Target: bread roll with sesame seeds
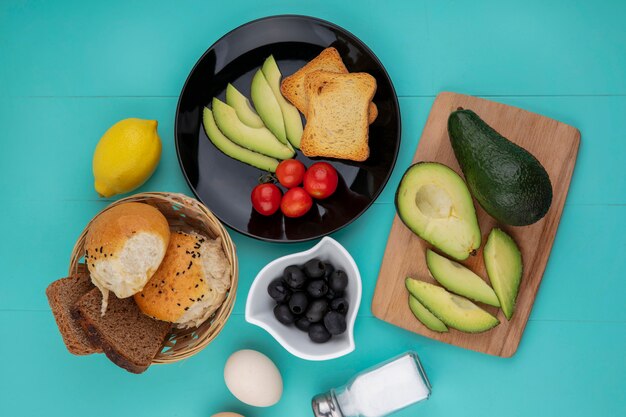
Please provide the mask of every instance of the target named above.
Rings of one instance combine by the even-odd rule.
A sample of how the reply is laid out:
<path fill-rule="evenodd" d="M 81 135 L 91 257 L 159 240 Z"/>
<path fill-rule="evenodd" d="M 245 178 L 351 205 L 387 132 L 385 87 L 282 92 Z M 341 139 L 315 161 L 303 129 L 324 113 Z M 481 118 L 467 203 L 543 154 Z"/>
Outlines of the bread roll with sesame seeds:
<path fill-rule="evenodd" d="M 119 298 L 127 298 L 142 290 L 159 266 L 165 255 L 170 237 L 170 232 L 167 220 L 159 210 L 147 204 L 131 202 L 117 205 L 105 211 L 96 217 L 90 226 L 85 238 L 85 258 L 93 283 L 99 288 L 103 295 L 102 313 L 105 314 L 109 290 Z"/>
<path fill-rule="evenodd" d="M 171 236 L 165 257 L 157 270 L 141 292 L 135 295 L 135 301 L 144 314 L 159 320 L 171 322 L 182 328 L 198 326 L 205 321 L 222 305 L 231 284 L 230 265 L 222 249 L 220 239 L 210 239 L 193 233 L 175 232 Z"/>

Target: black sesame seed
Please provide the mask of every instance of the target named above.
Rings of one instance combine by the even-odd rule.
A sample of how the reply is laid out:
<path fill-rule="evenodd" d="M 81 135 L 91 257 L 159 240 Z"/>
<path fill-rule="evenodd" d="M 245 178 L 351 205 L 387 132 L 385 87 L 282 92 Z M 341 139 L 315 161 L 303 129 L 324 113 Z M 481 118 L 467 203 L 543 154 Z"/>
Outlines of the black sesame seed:
<path fill-rule="evenodd" d="M 160 294 L 162 294 L 162 291 L 160 290 L 157 292 Z"/>
<path fill-rule="evenodd" d="M 95 264 L 92 263 L 92 267 L 95 267 Z"/>
<path fill-rule="evenodd" d="M 104 252 L 103 251 L 103 247 L 101 245 L 100 249 L 100 253 Z"/>
<path fill-rule="evenodd" d="M 198 288 L 199 284 L 197 284 L 196 283 L 195 288 Z"/>
<path fill-rule="evenodd" d="M 180 273 L 181 272 L 176 272 L 176 276 L 178 276 Z"/>
<path fill-rule="evenodd" d="M 181 304 L 179 303 L 177 303 L 177 306 L 181 306 Z"/>
<path fill-rule="evenodd" d="M 182 274 L 185 274 L 186 271 L 184 270 L 183 269 Z"/>
<path fill-rule="evenodd" d="M 190 269 L 193 263 L 191 260 L 190 262 L 187 269 Z"/>
<path fill-rule="evenodd" d="M 184 311 L 185 310 L 186 312 L 189 308 L 190 307 L 185 307 Z"/>
<path fill-rule="evenodd" d="M 202 278 L 199 279 L 201 280 L 199 281 L 204 282 Z"/>
<path fill-rule="evenodd" d="M 142 292 L 141 294 L 141 297 L 144 298 L 145 298 L 145 296 Z"/>

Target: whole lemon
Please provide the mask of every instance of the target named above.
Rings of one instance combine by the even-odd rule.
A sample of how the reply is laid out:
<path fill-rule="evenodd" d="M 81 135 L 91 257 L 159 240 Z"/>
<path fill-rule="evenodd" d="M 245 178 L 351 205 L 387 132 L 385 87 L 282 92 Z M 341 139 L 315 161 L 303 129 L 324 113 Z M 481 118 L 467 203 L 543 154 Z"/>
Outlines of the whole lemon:
<path fill-rule="evenodd" d="M 133 190 L 141 185 L 153 174 L 160 160 L 162 145 L 157 130 L 158 122 L 154 120 L 146 120 L 135 118 L 128 118 L 118 122 L 108 129 L 97 144 L 93 158 L 93 172 L 95 180 L 95 190 L 103 197 L 109 197 L 118 194 L 126 193 Z"/>

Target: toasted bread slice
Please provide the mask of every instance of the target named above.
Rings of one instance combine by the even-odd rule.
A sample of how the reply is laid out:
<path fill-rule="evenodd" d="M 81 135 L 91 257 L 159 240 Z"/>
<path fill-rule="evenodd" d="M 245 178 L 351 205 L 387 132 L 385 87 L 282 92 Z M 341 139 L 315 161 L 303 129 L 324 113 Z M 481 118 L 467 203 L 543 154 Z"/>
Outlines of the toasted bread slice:
<path fill-rule="evenodd" d="M 83 272 L 72 276 L 54 281 L 46 288 L 46 293 L 51 309 L 64 342 L 69 352 L 75 355 L 85 355 L 103 352 L 97 345 L 92 344 L 78 322 L 71 316 L 71 309 L 76 302 L 86 293 L 95 288 L 91 281 L 88 273 Z"/>
<path fill-rule="evenodd" d="M 366 160 L 369 156 L 368 138 L 369 134 L 368 122 L 369 104 L 376 91 L 376 80 L 370 75 L 366 73 L 356 73 L 340 74 L 322 71 L 314 71 L 307 76 L 305 82 L 306 91 L 309 97 L 309 114 L 302 138 L 301 149 L 306 156 L 313 157 L 328 157 L 360 161 Z"/>
<path fill-rule="evenodd" d="M 72 313 L 76 317 L 92 343 L 100 345 L 109 359 L 117 365 L 133 373 L 142 373 L 149 367 L 153 359 L 160 351 L 171 328 L 171 324 L 151 318 L 141 312 L 133 298 L 118 299 L 114 294 L 110 294 L 106 314 L 102 317 L 101 312 L 102 294 L 95 288 L 80 298 L 74 307 Z"/>
<path fill-rule="evenodd" d="M 306 77 L 313 71 L 323 71 L 335 73 L 345 74 L 349 73 L 338 52 L 333 46 L 325 49 L 315 58 L 309 62 L 295 73 L 288 77 L 284 78 L 281 84 L 281 93 L 308 119 L 308 98 L 306 93 L 305 84 Z M 378 114 L 377 106 L 373 103 L 370 103 L 369 112 L 369 124 L 374 122 Z"/>

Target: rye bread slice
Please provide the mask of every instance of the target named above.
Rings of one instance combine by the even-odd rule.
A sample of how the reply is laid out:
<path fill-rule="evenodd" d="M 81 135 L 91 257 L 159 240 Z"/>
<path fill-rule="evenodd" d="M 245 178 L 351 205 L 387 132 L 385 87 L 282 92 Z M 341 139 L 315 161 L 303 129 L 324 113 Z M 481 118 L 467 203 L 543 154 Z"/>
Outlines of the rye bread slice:
<path fill-rule="evenodd" d="M 332 47 L 328 47 L 322 51 L 319 55 L 310 61 L 303 67 L 293 74 L 283 79 L 281 86 L 281 92 L 308 120 L 309 102 L 309 98 L 306 89 L 306 77 L 314 71 L 322 71 L 343 74 L 347 74 L 349 72 L 336 48 Z M 373 123 L 377 117 L 378 113 L 377 106 L 372 102 L 369 103 L 368 118 L 369 124 Z"/>
<path fill-rule="evenodd" d="M 85 355 L 102 352 L 98 345 L 91 343 L 86 334 L 78 322 L 72 317 L 71 310 L 74 304 L 85 294 L 94 288 L 89 276 L 87 273 L 79 273 L 79 274 L 55 281 L 48 286 L 46 290 L 47 298 L 56 322 L 64 342 L 69 352 L 75 355 Z"/>
<path fill-rule="evenodd" d="M 357 73 L 341 74 L 322 71 L 314 71 L 306 77 L 306 90 L 310 98 L 309 105 L 309 116 L 303 134 L 301 142 L 301 150 L 307 157 L 327 157 L 360 161 L 365 161 L 369 156 L 368 106 L 376 90 L 376 80 L 370 75 L 366 73 Z"/>
<path fill-rule="evenodd" d="M 94 288 L 80 299 L 73 310 L 76 317 L 92 343 L 96 343 L 101 346 L 108 358 L 117 365 L 133 373 L 142 373 L 149 367 L 153 359 L 161 350 L 165 339 L 171 328 L 171 324 L 148 317 L 141 312 L 133 298 L 118 299 L 114 294 L 110 293 L 108 306 L 105 316 L 101 315 L 102 294 L 98 289 Z"/>

